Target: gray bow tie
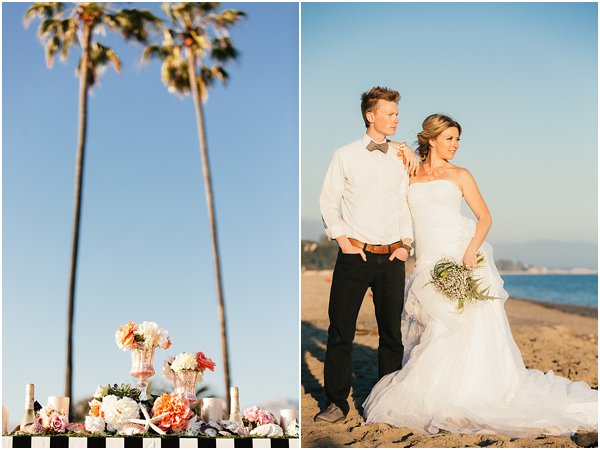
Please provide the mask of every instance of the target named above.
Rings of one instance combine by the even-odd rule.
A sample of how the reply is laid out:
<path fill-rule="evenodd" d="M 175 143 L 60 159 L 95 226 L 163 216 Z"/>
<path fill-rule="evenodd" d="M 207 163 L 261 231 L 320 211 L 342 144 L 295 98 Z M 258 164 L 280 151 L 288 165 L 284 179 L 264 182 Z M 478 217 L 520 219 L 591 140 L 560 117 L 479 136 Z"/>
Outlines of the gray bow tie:
<path fill-rule="evenodd" d="M 367 145 L 367 149 L 372 152 L 373 151 L 378 150 L 385 154 L 387 153 L 389 145 L 387 141 L 383 143 L 379 144 L 378 144 L 371 140 L 369 144 Z"/>

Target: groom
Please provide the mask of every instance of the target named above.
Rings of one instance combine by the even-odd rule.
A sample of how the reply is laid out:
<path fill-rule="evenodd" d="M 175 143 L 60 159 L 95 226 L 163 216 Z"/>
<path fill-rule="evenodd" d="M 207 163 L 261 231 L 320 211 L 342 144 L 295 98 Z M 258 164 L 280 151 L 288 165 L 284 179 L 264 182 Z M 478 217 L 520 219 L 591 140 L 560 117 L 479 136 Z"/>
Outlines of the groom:
<path fill-rule="evenodd" d="M 412 222 L 407 203 L 408 176 L 401 154 L 389 145 L 386 137 L 395 134 L 398 123 L 398 102 L 401 95 L 396 91 L 382 87 L 374 87 L 361 95 L 361 109 L 367 132 L 362 138 L 335 151 L 326 175 L 320 197 L 320 206 L 326 233 L 329 239 L 335 239 L 340 246 L 333 276 L 329 304 L 329 329 L 324 372 L 325 390 L 329 403 L 327 409 L 319 413 L 314 419 L 334 423 L 345 418 L 349 411 L 348 396 L 351 388 L 352 344 L 355 334 L 357 317 L 367 289 L 371 286 L 379 335 L 378 359 L 379 377 L 400 369 L 404 352 L 400 328 L 404 297 L 405 262 L 412 250 Z M 405 157 L 416 167 L 416 156 L 406 145 L 402 144 Z"/>

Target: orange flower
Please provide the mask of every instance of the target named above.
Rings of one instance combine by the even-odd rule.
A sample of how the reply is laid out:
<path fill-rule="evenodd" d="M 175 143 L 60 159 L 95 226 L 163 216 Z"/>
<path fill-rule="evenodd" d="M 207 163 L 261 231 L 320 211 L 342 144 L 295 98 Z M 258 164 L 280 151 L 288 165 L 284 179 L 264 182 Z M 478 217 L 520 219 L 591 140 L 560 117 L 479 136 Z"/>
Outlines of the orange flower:
<path fill-rule="evenodd" d="M 198 352 L 196 358 L 199 370 L 202 372 L 207 369 L 213 371 L 214 371 L 215 367 L 215 362 L 204 355 L 203 352 Z"/>
<path fill-rule="evenodd" d="M 152 415 L 155 416 L 165 413 L 169 413 L 158 422 L 158 426 L 165 431 L 171 431 L 176 433 L 185 430 L 187 427 L 189 418 L 190 418 L 194 415 L 189 406 L 189 401 L 185 398 L 178 394 L 164 394 L 155 401 L 152 411 Z"/>
<path fill-rule="evenodd" d="M 125 325 L 118 329 L 115 335 L 115 339 L 117 344 L 122 350 L 126 350 L 128 346 L 129 348 L 135 342 L 135 338 L 134 333 L 136 325 L 135 323 L 130 321 Z"/>
<path fill-rule="evenodd" d="M 93 401 L 89 403 L 90 407 L 90 410 L 89 415 L 95 417 L 104 417 L 104 412 L 100 412 L 101 402 L 97 401 L 98 400 L 93 400 Z"/>

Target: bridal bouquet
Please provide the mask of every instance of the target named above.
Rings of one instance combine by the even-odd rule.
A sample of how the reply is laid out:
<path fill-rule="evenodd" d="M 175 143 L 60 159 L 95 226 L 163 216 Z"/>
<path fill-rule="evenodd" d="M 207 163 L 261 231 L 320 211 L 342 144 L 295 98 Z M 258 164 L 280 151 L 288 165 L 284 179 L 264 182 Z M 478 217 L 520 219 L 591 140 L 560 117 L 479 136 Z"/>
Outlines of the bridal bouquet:
<path fill-rule="evenodd" d="M 456 303 L 456 308 L 458 312 L 463 312 L 465 301 L 473 303 L 482 300 L 492 300 L 496 298 L 489 295 L 489 287 L 483 289 L 480 285 L 480 279 L 475 278 L 473 274 L 475 268 L 470 268 L 462 264 L 459 264 L 448 258 L 441 258 L 435 265 L 431 273 L 432 280 L 427 284 L 432 283 L 438 291 Z M 478 259 L 476 268 L 482 266 L 485 260 L 482 254 L 478 253 Z"/>

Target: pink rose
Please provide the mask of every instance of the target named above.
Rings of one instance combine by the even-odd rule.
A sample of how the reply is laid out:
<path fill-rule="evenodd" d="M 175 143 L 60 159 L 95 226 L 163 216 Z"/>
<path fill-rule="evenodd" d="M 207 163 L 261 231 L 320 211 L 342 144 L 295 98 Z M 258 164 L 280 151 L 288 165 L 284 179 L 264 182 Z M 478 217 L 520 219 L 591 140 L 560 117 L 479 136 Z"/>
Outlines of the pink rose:
<path fill-rule="evenodd" d="M 253 406 L 244 410 L 244 418 L 250 422 L 255 422 L 257 421 L 261 411 L 257 406 Z"/>
<path fill-rule="evenodd" d="M 50 417 L 51 428 L 56 432 L 64 433 L 65 431 L 66 425 L 66 421 L 64 417 L 57 413 L 53 413 Z"/>
<path fill-rule="evenodd" d="M 265 425 L 270 424 L 275 422 L 274 416 L 269 412 L 267 411 L 261 410 L 261 412 L 258 417 L 258 423 L 261 425 Z"/>

